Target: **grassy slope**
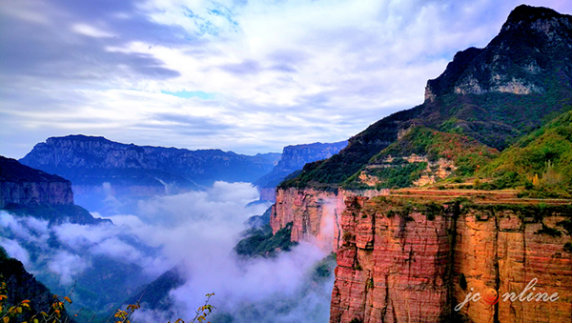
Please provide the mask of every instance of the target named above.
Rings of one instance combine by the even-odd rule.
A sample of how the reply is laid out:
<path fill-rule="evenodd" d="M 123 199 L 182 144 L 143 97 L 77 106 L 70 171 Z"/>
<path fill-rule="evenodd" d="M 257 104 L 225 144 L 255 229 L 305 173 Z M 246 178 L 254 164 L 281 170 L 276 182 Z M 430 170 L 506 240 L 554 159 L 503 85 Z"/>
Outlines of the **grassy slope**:
<path fill-rule="evenodd" d="M 409 156 L 413 154 L 427 156 L 430 162 L 442 158 L 453 160 L 457 168 L 455 175 L 468 176 L 490 161 L 499 154 L 497 150 L 488 147 L 464 135 L 442 132 L 425 127 L 413 127 L 408 133 L 370 159 L 368 165 L 379 164 L 385 164 L 384 161 L 388 156 L 397 157 Z M 406 187 L 411 186 L 413 180 L 419 178 L 420 171 L 426 167 L 425 163 L 401 163 L 401 161 L 394 161 L 391 167 L 370 171 L 364 166 L 342 184 L 347 188 L 354 188 L 361 185 L 357 179 L 360 173 L 365 170 L 381 179 L 387 187 Z"/>
<path fill-rule="evenodd" d="M 503 151 L 501 155 L 480 171 L 478 175 L 482 177 L 493 178 L 492 189 L 522 186 L 534 191 L 544 191 L 558 195 L 571 195 L 572 138 L 572 114 L 570 109 L 539 129 L 522 138 L 509 148 Z M 540 180 L 534 185 L 533 180 L 536 175 Z M 550 161 L 551 166 L 547 168 Z"/>

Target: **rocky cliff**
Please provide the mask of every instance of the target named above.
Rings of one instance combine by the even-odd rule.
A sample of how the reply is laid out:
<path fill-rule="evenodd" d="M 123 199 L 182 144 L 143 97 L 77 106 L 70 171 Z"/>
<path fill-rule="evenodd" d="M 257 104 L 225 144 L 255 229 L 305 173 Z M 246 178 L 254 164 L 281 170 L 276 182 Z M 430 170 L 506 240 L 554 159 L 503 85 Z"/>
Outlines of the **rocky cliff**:
<path fill-rule="evenodd" d="M 184 149 L 130 145 L 110 141 L 102 137 L 72 135 L 68 136 L 48 138 L 45 143 L 39 143 L 20 162 L 31 167 L 62 176 L 72 181 L 75 186 L 100 186 L 107 181 L 112 187 L 129 187 L 134 186 L 144 188 L 149 191 L 176 191 L 180 189 L 196 189 L 203 185 L 207 186 L 218 180 L 234 182 L 240 181 L 251 182 L 271 171 L 280 156 L 278 153 L 261 154 L 250 156 L 216 150 L 202 150 L 192 151 Z"/>
<path fill-rule="evenodd" d="M 358 195 L 362 195 L 370 197 L 388 194 L 389 190 L 356 190 L 352 191 L 340 189 L 333 191 L 327 191 L 310 188 L 286 188 L 288 189 L 277 188 L 276 202 L 272 207 L 270 222 L 274 234 L 291 222 L 293 223 L 291 234 L 291 241 L 315 241 L 323 250 L 336 252 L 342 241 L 340 219 L 341 215 L 346 208 L 345 203 L 346 198 Z"/>
<path fill-rule="evenodd" d="M 85 209 L 74 204 L 71 182 L 61 177 L 28 167 L 15 160 L 0 156 L 0 210 L 5 210 L 16 215 L 28 215 L 47 220 L 51 223 L 71 222 L 81 224 L 94 224 L 102 222 L 111 222 L 108 220 L 96 219 Z"/>
<path fill-rule="evenodd" d="M 571 16 L 560 14 L 548 8 L 536 8 L 523 5 L 514 9 L 496 37 L 483 49 L 472 48 L 459 52 L 441 75 L 433 80 L 429 80 L 426 89 L 426 100 L 419 106 L 392 114 L 374 123 L 363 131 L 349 139 L 348 145 L 337 154 L 320 163 L 308 164 L 299 175 L 288 182 L 287 186 L 323 186 L 336 185 L 348 180 L 376 155 L 393 143 L 412 127 L 421 126 L 443 132 L 463 135 L 491 148 L 502 151 L 521 137 L 538 128 L 551 118 L 571 109 L 571 32 Z"/>
<path fill-rule="evenodd" d="M 517 200 L 506 194 L 419 191 L 412 194 L 396 193 L 386 197 L 353 197 L 345 200 L 346 209 L 340 217 L 343 241 L 338 251 L 336 277 L 331 304 L 331 322 L 438 322 L 443 321 L 500 322 L 571 322 L 571 202 L 566 200 L 547 202 Z M 537 279 L 536 289 L 528 292 L 540 293 L 557 294 L 559 298 L 556 302 L 503 300 L 504 293 L 514 293 L 518 296 L 532 279 Z M 479 292 L 483 298 L 463 304 L 468 294 Z M 493 292 L 503 298 L 496 303 L 489 302 L 488 295 Z M 469 197 L 452 199 L 465 194 Z"/>
<path fill-rule="evenodd" d="M 71 182 L 59 176 L 53 175 L 22 165 L 16 160 L 0 156 L 0 210 L 8 204 L 30 205 L 35 204 L 43 204 L 66 205 L 73 204 L 73 194 L 71 188 Z"/>
<path fill-rule="evenodd" d="M 293 145 L 284 147 L 281 158 L 271 172 L 260 178 L 253 183 L 258 187 L 261 194 L 261 200 L 266 200 L 275 201 L 275 192 L 274 188 L 284 179 L 296 171 L 302 169 L 305 164 L 329 158 L 347 146 L 347 141 L 332 143 L 317 143 L 297 145 Z"/>

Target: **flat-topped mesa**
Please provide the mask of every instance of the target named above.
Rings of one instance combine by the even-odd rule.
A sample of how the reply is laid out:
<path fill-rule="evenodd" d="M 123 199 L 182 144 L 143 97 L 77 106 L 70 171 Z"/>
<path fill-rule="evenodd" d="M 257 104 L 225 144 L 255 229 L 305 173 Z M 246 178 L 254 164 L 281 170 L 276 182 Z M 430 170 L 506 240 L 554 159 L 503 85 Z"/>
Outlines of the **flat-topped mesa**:
<path fill-rule="evenodd" d="M 49 174 L 42 171 L 31 168 L 21 164 L 16 160 L 0 156 L 0 210 L 9 204 L 26 205 L 50 204 L 57 205 L 73 205 L 73 193 L 71 187 L 71 182 L 59 176 Z"/>
<path fill-rule="evenodd" d="M 343 241 L 337 255 L 336 277 L 331 302 L 331 322 L 548 322 L 571 322 L 571 201 L 555 200 L 549 203 L 533 200 L 519 201 L 510 195 L 474 194 L 471 200 L 450 198 L 460 194 L 468 196 L 469 192 L 426 192 L 413 194 L 396 194 L 376 198 L 354 197 L 345 200 L 346 210 L 342 213 L 340 221 Z M 537 280 L 534 293 L 558 294 L 559 300 L 552 302 L 520 301 L 503 300 L 504 294 L 520 294 L 533 279 Z M 491 289 L 503 298 L 497 303 L 488 303 L 485 297 Z M 469 293 L 481 293 L 482 299 L 463 303 Z"/>
<path fill-rule="evenodd" d="M 90 187 L 100 187 L 106 182 L 121 191 L 125 188 L 135 188 L 134 194 L 149 192 L 152 196 L 158 192 L 167 193 L 189 190 L 211 185 L 216 181 L 239 182 L 251 182 L 270 171 L 280 156 L 278 153 L 269 153 L 250 156 L 215 149 L 205 150 L 192 150 L 118 143 L 99 137 L 78 135 L 48 138 L 45 143 L 38 143 L 20 162 L 31 167 L 62 176 L 71 181 L 74 186 L 82 186 L 81 190 L 87 191 Z"/>

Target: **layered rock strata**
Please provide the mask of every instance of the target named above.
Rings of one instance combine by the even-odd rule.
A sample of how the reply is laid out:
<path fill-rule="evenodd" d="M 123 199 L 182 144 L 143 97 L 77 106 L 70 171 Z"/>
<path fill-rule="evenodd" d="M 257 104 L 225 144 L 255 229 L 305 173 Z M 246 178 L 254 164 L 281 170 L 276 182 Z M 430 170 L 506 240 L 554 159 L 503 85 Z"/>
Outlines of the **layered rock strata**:
<path fill-rule="evenodd" d="M 363 197 L 350 197 L 345 200 L 345 208 L 340 217 L 342 241 L 338 251 L 336 275 L 331 304 L 331 322 L 438 322 L 442 321 L 501 322 L 571 322 L 571 212 L 570 201 L 552 201 L 518 200 L 510 196 L 473 198 L 452 200 L 455 192 L 425 193 L 371 198 Z M 559 298 L 556 302 L 507 300 L 489 304 L 486 297 L 492 290 L 502 297 L 507 293 L 520 294 L 533 279 L 537 280 L 534 293 L 558 294 Z M 463 303 L 467 296 L 482 295 L 479 300 Z M 463 307 L 456 311 L 455 307 L 461 303 Z"/>
<path fill-rule="evenodd" d="M 73 194 L 71 188 L 71 182 L 61 177 L 30 168 L 21 164 L 16 160 L 0 156 L 0 210 L 8 204 L 28 205 L 37 204 L 68 205 L 73 204 Z"/>

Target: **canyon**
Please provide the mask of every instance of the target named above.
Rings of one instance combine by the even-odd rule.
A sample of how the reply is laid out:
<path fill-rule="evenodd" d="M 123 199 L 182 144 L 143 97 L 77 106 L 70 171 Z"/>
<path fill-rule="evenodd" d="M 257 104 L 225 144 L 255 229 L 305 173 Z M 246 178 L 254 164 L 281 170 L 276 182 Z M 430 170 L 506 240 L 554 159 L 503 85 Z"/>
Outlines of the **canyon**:
<path fill-rule="evenodd" d="M 464 190 L 405 189 L 381 192 L 355 192 L 342 190 L 334 192 L 290 188 L 286 190 L 277 189 L 277 201 L 271 216 L 271 225 L 274 232 L 292 222 L 291 241 L 314 241 L 322 247 L 337 252 L 336 278 L 331 301 L 331 322 L 438 322 L 442 321 L 485 322 L 565 322 L 571 320 L 571 200 L 518 199 L 515 191 L 495 192 Z M 454 311 L 455 306 L 463 302 L 469 292 L 484 294 L 489 289 L 493 289 L 501 296 L 506 293 L 520 293 L 534 277 L 538 280 L 537 292 L 557 293 L 560 299 L 555 302 L 520 302 L 500 301 L 492 306 L 484 300 L 466 303 L 459 311 Z"/>
<path fill-rule="evenodd" d="M 323 249 L 337 252 L 337 263 L 329 322 L 571 322 L 571 317 L 571 168 L 571 57 L 571 16 L 558 14 L 553 10 L 522 5 L 514 9 L 496 37 L 483 49 L 471 48 L 457 53 L 440 76 L 427 82 L 424 104 L 385 117 L 349 139 L 348 146 L 327 160 L 307 164 L 298 175 L 279 184 L 270 222 L 274 234 L 292 222 L 291 241 L 313 241 Z M 554 301 L 503 300 L 503 295 L 522 293 L 533 280 L 536 284 L 534 293 L 560 296 Z M 543 173 L 546 185 L 540 186 L 537 176 Z M 421 166 L 418 170 L 408 169 L 413 161 Z M 559 170 L 554 173 L 551 161 L 557 161 Z M 497 302 L 485 297 L 502 296 Z M 393 157 L 401 157 L 399 164 L 393 163 Z M 475 301 L 463 302 L 479 293 Z"/>

